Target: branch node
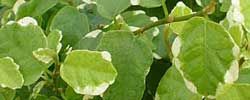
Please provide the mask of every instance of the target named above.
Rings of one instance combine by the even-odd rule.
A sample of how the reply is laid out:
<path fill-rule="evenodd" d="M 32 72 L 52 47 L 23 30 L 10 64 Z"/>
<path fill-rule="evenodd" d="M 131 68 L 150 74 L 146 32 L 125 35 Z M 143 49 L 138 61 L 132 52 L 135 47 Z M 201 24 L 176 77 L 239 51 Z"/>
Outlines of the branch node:
<path fill-rule="evenodd" d="M 167 19 L 167 22 L 165 23 L 170 23 L 174 22 L 174 17 L 173 16 L 169 16 Z"/>

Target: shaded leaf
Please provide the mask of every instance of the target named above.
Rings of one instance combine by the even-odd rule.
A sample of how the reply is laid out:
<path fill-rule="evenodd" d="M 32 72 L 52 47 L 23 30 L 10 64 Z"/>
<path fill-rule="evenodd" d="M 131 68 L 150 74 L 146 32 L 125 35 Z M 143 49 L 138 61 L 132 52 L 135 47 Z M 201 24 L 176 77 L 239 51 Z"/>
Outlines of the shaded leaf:
<path fill-rule="evenodd" d="M 13 100 L 15 96 L 16 92 L 16 91 L 11 89 L 5 88 L 0 88 L 0 99 L 3 100 Z"/>
<path fill-rule="evenodd" d="M 110 19 L 114 19 L 116 15 L 117 16 L 120 13 L 126 9 L 130 6 L 130 0 L 96 0 L 97 5 L 97 9 L 100 14 L 101 15 L 106 18 Z"/>
<path fill-rule="evenodd" d="M 0 57 L 4 57 L 8 56 L 14 59 L 15 62 L 19 65 L 20 65 L 20 70 L 23 75 L 24 79 L 24 85 L 29 85 L 35 82 L 39 78 L 43 71 L 47 68 L 45 64 L 41 63 L 34 58 L 32 53 L 33 51 L 38 49 L 39 48 L 44 48 L 47 44 L 47 42 L 44 34 L 41 28 L 37 26 L 29 24 L 25 22 L 26 23 L 20 24 L 14 23 L 10 25 L 6 25 L 6 26 L 0 29 Z"/>
<path fill-rule="evenodd" d="M 250 69 L 248 64 L 248 68 L 242 68 L 239 73 L 239 77 L 237 81 L 237 83 L 246 83 L 250 84 Z M 248 62 L 249 62 L 249 61 L 248 60 Z"/>
<path fill-rule="evenodd" d="M 48 48 L 55 50 L 58 54 L 61 49 L 62 47 L 61 41 L 62 39 L 62 35 L 61 31 L 57 30 L 54 30 L 51 32 L 50 33 L 47 37 L 48 43 Z"/>
<path fill-rule="evenodd" d="M 150 8 L 156 7 L 160 7 L 161 5 L 161 0 L 140 0 L 140 1 L 139 5 L 143 7 Z"/>
<path fill-rule="evenodd" d="M 146 8 L 152 8 L 161 6 L 161 0 L 130 0 L 131 4 L 132 5 L 137 6 L 135 5 L 139 5 Z"/>
<path fill-rule="evenodd" d="M 129 30 L 133 31 L 131 32 L 138 30 L 139 28 L 152 23 L 159 20 L 158 19 L 157 17 L 150 17 L 145 14 L 147 13 L 141 10 L 135 10 L 133 11 L 129 11 L 125 12 L 121 15 L 124 20 L 128 26 L 129 28 Z M 153 38 L 157 36 L 158 34 L 159 36 L 160 31 L 158 27 L 155 27 L 151 29 L 145 31 L 142 37 L 144 37 L 144 39 L 147 43 L 147 44 L 151 46 L 152 49 L 154 49 L 153 42 L 152 43 Z"/>
<path fill-rule="evenodd" d="M 102 31 L 100 30 L 94 30 L 94 31 L 87 33 L 78 43 L 73 46 L 73 49 L 84 49 L 91 50 L 95 50 L 100 41 L 100 40 L 102 36 Z"/>
<path fill-rule="evenodd" d="M 30 97 L 30 98 L 35 99 L 39 96 L 39 93 L 42 89 L 46 83 L 46 81 L 41 81 L 39 82 L 34 86 L 33 91 Z"/>
<path fill-rule="evenodd" d="M 76 8 L 68 6 L 64 7 L 54 16 L 54 17 L 52 21 L 50 26 L 50 30 L 54 30 L 57 29 L 61 31 L 63 36 L 62 40 L 62 44 L 64 48 L 68 45 L 72 46 L 80 40 L 82 36 L 84 36 L 89 30 L 88 20 L 86 16 L 85 15 L 80 13 Z M 72 20 L 73 19 L 75 20 Z"/>
<path fill-rule="evenodd" d="M 18 8 L 17 15 L 17 19 L 19 19 L 23 17 L 29 16 L 34 17 L 40 16 L 48 10 L 57 4 L 57 0 L 31 0 L 23 4 Z"/>
<path fill-rule="evenodd" d="M 104 26 L 110 24 L 112 20 L 106 18 L 101 16 L 97 10 L 97 5 L 95 4 L 86 4 L 83 9 L 80 10 L 81 12 L 86 14 L 88 18 L 91 29 L 92 30 L 100 29 L 101 28 L 106 27 Z"/>
<path fill-rule="evenodd" d="M 138 37 L 134 36 L 132 32 L 119 30 L 117 31 L 110 31 L 104 34 L 104 35 L 98 47 L 97 46 L 98 50 L 102 50 L 110 52 L 112 56 L 112 62 L 116 68 L 118 72 L 118 74 L 117 78 L 115 82 L 107 91 L 104 95 L 104 99 L 111 100 L 139 100 L 142 98 L 145 87 L 145 83 L 146 75 L 148 74 L 150 66 L 152 63 L 152 51 L 141 37 Z"/>
<path fill-rule="evenodd" d="M 65 91 L 65 97 L 69 100 L 79 100 L 83 98 L 83 96 L 79 94 L 76 94 L 73 89 L 69 86 L 68 86 Z"/>

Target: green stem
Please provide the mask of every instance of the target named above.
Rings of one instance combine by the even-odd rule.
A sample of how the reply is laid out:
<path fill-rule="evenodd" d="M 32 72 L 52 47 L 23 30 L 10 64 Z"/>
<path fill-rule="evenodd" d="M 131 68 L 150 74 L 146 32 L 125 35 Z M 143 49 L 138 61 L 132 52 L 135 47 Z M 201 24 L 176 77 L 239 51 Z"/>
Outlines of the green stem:
<path fill-rule="evenodd" d="M 165 17 L 167 17 L 169 15 L 167 6 L 166 5 L 166 0 L 161 0 L 163 10 L 164 10 Z"/>
<path fill-rule="evenodd" d="M 202 10 L 198 12 L 188 15 L 178 17 L 168 16 L 168 17 L 157 21 L 144 26 L 144 27 L 141 28 L 135 31 L 134 30 L 135 35 L 141 34 L 147 30 L 157 26 L 170 23 L 174 22 L 178 22 L 187 20 L 195 16 L 203 16 L 211 13 L 214 8 L 216 4 L 215 0 L 212 0 L 210 4 Z"/>
<path fill-rule="evenodd" d="M 53 72 L 53 77 L 56 77 L 58 75 L 61 64 L 60 65 L 59 56 L 57 54 L 54 58 L 55 64 L 55 68 Z"/>
<path fill-rule="evenodd" d="M 205 12 L 202 11 L 192 14 L 184 16 L 178 17 L 174 17 L 170 16 L 166 18 L 159 20 L 150 24 L 146 25 L 143 27 L 139 29 L 134 32 L 136 35 L 144 32 L 147 30 L 157 26 L 170 23 L 174 22 L 178 22 L 187 20 L 195 16 L 202 16 L 205 14 L 203 13 Z"/>
<path fill-rule="evenodd" d="M 58 80 L 56 79 L 58 79 L 60 67 L 61 65 L 59 60 L 59 56 L 57 55 L 55 55 L 54 60 L 55 61 L 54 65 L 55 67 L 52 73 L 52 79 L 54 84 L 52 84 L 53 89 L 57 95 L 60 95 L 60 90 L 59 92 L 57 84 Z"/>

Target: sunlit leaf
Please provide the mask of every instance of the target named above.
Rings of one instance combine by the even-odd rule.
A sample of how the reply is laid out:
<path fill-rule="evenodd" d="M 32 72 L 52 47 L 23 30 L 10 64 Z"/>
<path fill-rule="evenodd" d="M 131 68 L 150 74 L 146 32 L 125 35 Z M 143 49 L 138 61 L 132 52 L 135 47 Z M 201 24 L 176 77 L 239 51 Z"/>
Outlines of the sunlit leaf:
<path fill-rule="evenodd" d="M 19 70 L 19 65 L 16 64 L 13 59 L 9 57 L 4 57 L 6 58 L 1 58 L 0 61 L 0 78 L 1 78 L 0 82 L 0 86 L 5 88 L 6 87 L 13 89 L 21 88 L 24 82 L 23 76 L 22 75 Z"/>
<path fill-rule="evenodd" d="M 55 50 L 47 48 L 39 48 L 38 50 L 34 51 L 33 52 L 34 57 L 38 60 L 46 64 L 49 64 L 50 62 L 55 61 L 55 63 L 58 59 L 57 56 L 57 52 L 56 54 Z"/>
<path fill-rule="evenodd" d="M 170 16 L 174 17 L 178 17 L 187 15 L 192 14 L 192 10 L 188 7 L 181 1 L 179 2 L 178 2 L 174 9 L 171 11 Z M 183 27 L 184 27 L 184 26 L 186 22 L 187 21 L 181 21 L 179 22 L 175 22 L 170 24 L 170 27 L 173 31 L 174 32 L 177 34 L 181 32 Z"/>
<path fill-rule="evenodd" d="M 224 84 L 226 85 L 222 85 L 218 87 L 216 94 L 216 100 L 246 100 L 250 99 L 249 91 L 250 87 L 250 85 L 248 84 Z"/>
<path fill-rule="evenodd" d="M 239 71 L 238 65 L 237 58 L 239 54 L 239 49 L 236 44 L 234 44 L 228 32 L 220 25 L 210 21 L 203 18 L 196 17 L 189 20 L 184 27 L 182 31 L 179 35 L 175 40 L 173 44 L 172 50 L 174 57 L 174 62 L 178 70 L 182 71 L 185 78 L 191 82 L 194 86 L 192 89 L 193 92 L 198 92 L 206 96 L 211 95 L 215 95 L 216 88 L 219 83 L 231 83 L 237 80 L 238 74 L 238 69 Z"/>
<path fill-rule="evenodd" d="M 161 80 L 158 87 L 155 100 L 200 100 L 203 98 L 200 95 L 193 93 L 187 88 L 185 83 L 181 75 L 175 67 L 171 67 L 165 74 Z"/>
<path fill-rule="evenodd" d="M 101 95 L 109 86 L 109 85 L 113 84 L 117 75 L 117 73 L 111 62 L 111 55 L 107 52 L 106 51 L 100 52 L 94 51 L 80 50 L 76 50 L 69 53 L 60 69 L 60 74 L 63 80 L 67 83 L 73 88 L 75 92 L 79 94 L 92 95 Z"/>

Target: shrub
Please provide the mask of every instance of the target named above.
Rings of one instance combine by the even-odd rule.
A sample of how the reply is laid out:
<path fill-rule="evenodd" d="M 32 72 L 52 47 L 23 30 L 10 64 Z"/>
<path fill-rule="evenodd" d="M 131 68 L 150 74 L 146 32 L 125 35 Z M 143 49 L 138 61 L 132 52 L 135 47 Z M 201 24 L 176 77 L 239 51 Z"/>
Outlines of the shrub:
<path fill-rule="evenodd" d="M 249 53 L 250 11 L 248 8 L 250 4 L 247 0 L 139 0 L 0 0 L 0 17 L 1 21 L 0 36 L 0 100 L 214 100 L 249 100 L 250 78 L 250 51 Z"/>

